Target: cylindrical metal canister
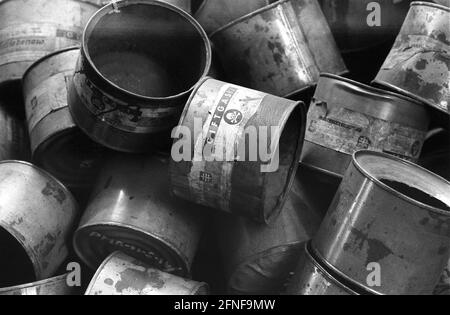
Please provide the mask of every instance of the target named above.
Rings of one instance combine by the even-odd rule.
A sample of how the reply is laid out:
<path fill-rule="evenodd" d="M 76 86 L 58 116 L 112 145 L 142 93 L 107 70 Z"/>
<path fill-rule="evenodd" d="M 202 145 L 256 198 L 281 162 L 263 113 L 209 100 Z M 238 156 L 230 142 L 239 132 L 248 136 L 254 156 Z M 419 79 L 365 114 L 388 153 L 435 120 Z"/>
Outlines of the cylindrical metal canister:
<path fill-rule="evenodd" d="M 230 293 L 248 295 L 273 295 L 280 294 L 289 275 L 296 267 L 303 244 L 313 238 L 319 227 L 323 216 L 309 208 L 305 208 L 300 195 L 297 177 L 282 212 L 276 221 L 270 226 L 260 225 L 242 218 L 236 218 L 225 214 L 217 217 L 215 228 L 217 232 L 223 261 L 228 279 L 228 289 Z"/>
<path fill-rule="evenodd" d="M 54 275 L 60 265 L 68 255 L 69 239 L 77 214 L 77 205 L 73 197 L 61 183 L 47 173 L 28 163 L 13 161 L 0 162 L 0 250 L 1 254 L 0 265 L 0 287 L 11 286 L 46 279 Z"/>
<path fill-rule="evenodd" d="M 370 289 L 381 294 L 432 294 L 442 272 L 450 256 L 450 182 L 414 164 L 383 153 L 367 151 L 358 151 L 355 155 L 324 221 L 313 241 L 312 246 L 315 255 L 335 272 L 352 279 L 362 287 Z"/>
<path fill-rule="evenodd" d="M 19 295 L 35 296 L 36 295 L 40 296 L 57 295 L 75 295 L 79 289 L 75 287 L 70 287 L 67 283 L 67 274 L 61 276 L 41 281 L 23 285 L 13 287 L 5 288 L 0 288 L 0 296 Z"/>
<path fill-rule="evenodd" d="M 424 2 L 413 2 L 399 35 L 390 53 L 375 79 L 375 83 L 417 99 L 443 112 L 450 114 L 450 7 Z"/>
<path fill-rule="evenodd" d="M 186 12 L 164 2 L 151 0 L 124 0 L 107 5 L 97 12 L 87 25 L 84 33 L 81 54 L 69 92 L 69 105 L 74 120 L 81 129 L 97 142 L 115 150 L 129 152 L 143 152 L 151 150 L 154 142 L 160 140 L 158 133 L 168 131 L 176 125 L 188 94 L 199 80 L 208 73 L 211 63 L 211 46 L 206 34 L 199 24 Z"/>
<path fill-rule="evenodd" d="M 322 9 L 325 15 L 338 45 L 343 53 L 373 48 L 382 43 L 390 40 L 394 41 L 408 12 L 409 6 L 412 0 L 400 1 L 346 0 L 319 0 Z"/>
<path fill-rule="evenodd" d="M 427 106 L 402 95 L 384 91 L 333 75 L 325 74 L 321 77 L 309 110 L 304 149 L 302 153 L 302 162 L 315 168 L 343 176 L 352 160 L 352 154 L 357 151 L 367 149 L 391 154 L 417 163 L 427 133 L 430 121 Z"/>
<path fill-rule="evenodd" d="M 212 34 L 211 39 L 217 49 L 218 55 L 223 65 L 228 79 L 233 83 L 279 96 L 288 97 L 316 84 L 321 72 L 340 74 L 347 72 L 346 68 L 317 0 L 282 0 L 249 14 L 225 26 Z"/>
<path fill-rule="evenodd" d="M 159 155 L 151 157 L 139 156 L 118 155 L 111 158 L 102 170 L 91 199 L 74 239 L 75 249 L 82 260 L 93 269 L 97 268 L 108 255 L 115 251 L 120 250 L 161 270 L 183 276 L 188 276 L 196 251 L 201 234 L 202 226 L 202 221 L 198 212 L 189 204 L 170 196 L 168 182 L 168 158 Z"/>
<path fill-rule="evenodd" d="M 257 0 L 235 1 L 202 0 L 201 4 L 194 16 L 199 22 L 208 34 L 210 34 L 231 22 L 270 4 L 270 0 Z"/>
<path fill-rule="evenodd" d="M 79 54 L 79 48 L 67 48 L 67 49 L 48 55 L 31 66 L 24 76 L 23 85 L 28 126 L 34 162 L 48 171 L 71 188 L 78 188 L 89 187 L 94 179 L 99 168 L 104 150 L 83 133 L 73 122 L 68 106 L 67 97 L 67 90 L 73 75 Z"/>
<path fill-rule="evenodd" d="M 9 81 L 21 80 L 24 73 L 32 63 L 49 53 L 80 43 L 82 30 L 90 17 L 94 14 L 99 7 L 88 2 L 73 0 L 8 0 L 0 2 L 0 85 Z"/>
<path fill-rule="evenodd" d="M 194 91 L 186 106 L 177 130 L 173 134 L 175 140 L 172 149 L 172 160 L 170 171 L 172 191 L 183 199 L 266 223 L 276 219 L 282 208 L 294 180 L 303 143 L 305 123 L 305 108 L 303 103 L 280 98 L 275 96 L 208 78 L 202 81 Z"/>
<path fill-rule="evenodd" d="M 27 160 L 29 157 L 29 142 L 25 126 L 25 124 L 8 111 L 6 107 L 0 101 L 0 161 L 7 160 Z"/>
<path fill-rule="evenodd" d="M 102 263 L 86 291 L 86 295 L 207 295 L 209 290 L 207 284 L 181 278 L 158 270 L 121 252 L 114 252 Z"/>
<path fill-rule="evenodd" d="M 359 295 L 355 291 L 342 282 L 337 279 L 328 271 L 324 265 L 323 265 L 313 257 L 307 242 L 302 249 L 300 255 L 297 268 L 291 277 L 288 285 L 286 293 L 290 295 L 312 295 L 316 296 L 321 295 Z"/>
<path fill-rule="evenodd" d="M 159 0 L 173 5 L 174 5 L 181 9 L 182 9 L 188 13 L 191 13 L 191 0 Z"/>

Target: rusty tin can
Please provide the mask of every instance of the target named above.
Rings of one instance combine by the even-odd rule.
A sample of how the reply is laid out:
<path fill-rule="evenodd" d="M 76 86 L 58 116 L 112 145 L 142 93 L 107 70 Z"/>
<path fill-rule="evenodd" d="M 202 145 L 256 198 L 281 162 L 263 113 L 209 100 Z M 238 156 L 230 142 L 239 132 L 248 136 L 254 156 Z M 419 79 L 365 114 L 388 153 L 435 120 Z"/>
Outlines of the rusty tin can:
<path fill-rule="evenodd" d="M 181 278 L 158 270 L 121 252 L 115 252 L 108 257 L 101 265 L 91 282 L 86 292 L 86 295 L 208 295 L 209 288 L 207 284 Z"/>
<path fill-rule="evenodd" d="M 107 165 L 102 169 L 90 202 L 74 238 L 75 249 L 80 258 L 92 269 L 96 269 L 107 256 L 113 252 L 119 250 L 164 271 L 182 276 L 188 276 L 197 248 L 203 227 L 200 213 L 188 203 L 175 199 L 170 195 L 167 176 L 168 168 L 168 159 L 161 155 L 151 157 L 118 155 L 108 160 Z"/>
<path fill-rule="evenodd" d="M 308 113 L 308 118 L 304 148 L 301 159 L 303 163 L 320 170 L 343 176 L 351 162 L 353 153 L 359 150 L 369 150 L 388 153 L 414 162 L 418 161 L 427 133 L 430 120 L 427 106 L 407 97 L 368 86 L 338 76 L 323 74 L 320 79 Z"/>
<path fill-rule="evenodd" d="M 198 84 L 186 106 L 177 130 L 173 134 L 175 140 L 172 150 L 172 160 L 170 171 L 172 189 L 176 196 L 206 206 L 267 223 L 277 218 L 284 204 L 294 180 L 303 143 L 305 120 L 306 120 L 304 103 L 292 101 L 227 83 L 208 78 Z"/>
<path fill-rule="evenodd" d="M 24 73 L 30 65 L 42 57 L 52 52 L 75 45 L 80 43 L 82 31 L 88 20 L 99 7 L 89 2 L 70 0 L 7 0 L 0 2 L 0 85 L 7 82 L 21 80 Z"/>
<path fill-rule="evenodd" d="M 270 0 L 223 1 L 211 0 L 203 0 L 200 6 L 194 15 L 194 16 L 199 22 L 208 34 L 210 34 L 231 22 L 241 17 L 253 12 L 270 4 Z"/>
<path fill-rule="evenodd" d="M 46 279 L 53 276 L 68 255 L 70 242 L 69 238 L 75 223 L 78 210 L 76 202 L 71 194 L 60 182 L 44 171 L 28 163 L 15 161 L 0 162 L 0 251 L 2 255 L 0 262 L 0 287 L 11 286 Z"/>
<path fill-rule="evenodd" d="M 352 279 L 362 288 L 366 288 L 381 294 L 432 294 L 442 272 L 450 257 L 450 182 L 414 164 L 383 153 L 367 151 L 358 151 L 355 155 L 324 221 L 312 244 L 315 255 L 336 273 Z M 373 282 L 372 271 L 378 271 L 378 275 Z"/>
<path fill-rule="evenodd" d="M 286 293 L 289 295 L 311 295 L 315 296 L 324 295 L 333 295 L 342 296 L 359 295 L 357 292 L 339 280 L 326 269 L 326 267 L 313 257 L 308 245 L 308 243 L 304 244 L 300 254 L 300 258 L 298 262 L 298 266 L 294 273 L 292 274 L 288 284 Z"/>
<path fill-rule="evenodd" d="M 104 150 L 84 134 L 75 124 L 70 114 L 67 99 L 67 90 L 73 75 L 79 54 L 79 48 L 67 48 L 67 49 L 50 54 L 33 64 L 24 75 L 23 84 L 28 127 L 34 162 L 48 171 L 71 188 L 89 187 L 93 181 L 99 167 Z"/>
<path fill-rule="evenodd" d="M 61 295 L 73 295 L 77 294 L 78 289 L 74 287 L 70 287 L 67 283 L 67 274 L 57 277 L 41 281 L 23 285 L 12 287 L 4 288 L 0 288 L 0 296 L 22 295 L 27 296 L 38 296 Z"/>
<path fill-rule="evenodd" d="M 347 70 L 317 0 L 281 0 L 232 22 L 212 34 L 211 38 L 229 80 L 233 83 L 283 97 L 289 97 L 317 84 L 321 72 L 327 72 L 337 74 L 345 74 Z"/>
<path fill-rule="evenodd" d="M 0 101 L 0 161 L 7 160 L 27 160 L 29 157 L 29 142 L 25 124 L 8 111 L 8 110 Z"/>
<path fill-rule="evenodd" d="M 126 0 L 109 4 L 97 12 L 88 24 L 83 35 L 81 54 L 72 83 L 69 89 L 69 105 L 74 120 L 81 129 L 93 139 L 107 147 L 123 152 L 143 152 L 151 150 L 155 141 L 161 140 L 159 133 L 168 131 L 176 125 L 187 97 L 199 80 L 209 72 L 212 55 L 210 42 L 201 26 L 186 12 L 164 2 L 151 0 Z"/>
<path fill-rule="evenodd" d="M 312 239 L 320 226 L 322 215 L 304 207 L 298 185 L 296 180 L 280 216 L 271 226 L 260 225 L 251 221 L 226 215 L 218 216 L 216 226 L 222 257 L 228 280 L 228 289 L 230 293 L 246 295 L 273 295 L 280 294 L 283 290 L 283 286 L 290 273 L 295 270 L 303 244 Z"/>
<path fill-rule="evenodd" d="M 413 2 L 399 35 L 390 53 L 374 81 L 377 84 L 419 100 L 445 113 L 450 114 L 450 7 L 424 2 Z"/>

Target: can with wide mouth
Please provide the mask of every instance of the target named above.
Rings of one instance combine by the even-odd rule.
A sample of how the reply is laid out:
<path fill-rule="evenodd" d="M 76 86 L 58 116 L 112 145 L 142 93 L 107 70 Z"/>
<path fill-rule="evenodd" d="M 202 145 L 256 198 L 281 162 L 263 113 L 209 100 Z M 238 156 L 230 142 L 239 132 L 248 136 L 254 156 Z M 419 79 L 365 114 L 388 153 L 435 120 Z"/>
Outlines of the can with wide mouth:
<path fill-rule="evenodd" d="M 422 294 L 431 295 L 450 256 L 450 182 L 430 172 L 419 166 L 393 156 L 377 152 L 360 151 L 355 153 L 352 162 L 329 210 L 327 215 L 313 241 L 312 248 L 317 257 L 336 273 L 351 279 L 362 288 L 367 288 L 381 294 L 403 294 L 407 295 Z"/>
<path fill-rule="evenodd" d="M 12 81 L 19 81 L 29 66 L 42 57 L 57 50 L 76 45 L 80 43 L 83 29 L 91 16 L 98 10 L 98 6 L 85 1 L 71 0 L 7 0 L 0 2 L 0 85 Z"/>
<path fill-rule="evenodd" d="M 52 174 L 71 188 L 80 188 L 89 187 L 94 179 L 100 165 L 104 149 L 84 134 L 74 123 L 68 107 L 67 96 L 67 91 L 74 72 L 80 49 L 72 47 L 50 54 L 33 64 L 25 74 L 23 82 L 25 103 L 29 133 L 34 162 Z"/>
<path fill-rule="evenodd" d="M 390 53 L 375 79 L 374 83 L 417 99 L 442 112 L 450 114 L 450 8 L 442 5 L 424 2 L 413 2 L 399 35 Z"/>
<path fill-rule="evenodd" d="M 305 243 L 301 251 L 296 270 L 292 274 L 288 284 L 286 293 L 289 295 L 311 295 L 315 296 L 324 295 L 340 296 L 359 295 L 357 292 L 339 280 L 327 270 L 325 266 L 318 261 L 312 254 L 309 248 L 309 243 Z"/>
<path fill-rule="evenodd" d="M 74 238 L 75 249 L 80 258 L 94 271 L 108 255 L 118 250 L 145 262 L 158 269 L 184 277 L 190 275 L 190 270 L 202 232 L 202 222 L 201 215 L 192 205 L 172 197 L 169 192 L 168 179 L 168 157 L 161 155 L 150 156 L 128 155 L 117 154 L 107 161 L 99 176 L 89 204 Z"/>
<path fill-rule="evenodd" d="M 186 106 L 179 125 L 173 134 L 172 160 L 170 172 L 172 190 L 178 197 L 209 207 L 247 217 L 259 222 L 267 223 L 275 219 L 281 211 L 294 180 L 303 143 L 305 122 L 305 108 L 303 102 L 296 102 L 224 82 L 207 78 L 198 84 Z"/>
<path fill-rule="evenodd" d="M 290 273 L 294 271 L 302 249 L 305 243 L 312 239 L 320 226 L 323 216 L 309 208 L 305 208 L 298 183 L 299 177 L 295 182 L 280 216 L 271 226 L 261 225 L 243 218 L 236 218 L 226 214 L 217 217 L 215 227 L 219 241 L 219 245 L 228 280 L 228 291 L 233 294 L 250 295 L 278 295 L 284 290 L 283 286 Z"/>
<path fill-rule="evenodd" d="M 308 113 L 308 118 L 304 148 L 301 159 L 303 163 L 320 170 L 330 172 L 342 177 L 351 162 L 353 153 L 359 150 L 369 150 L 388 153 L 414 162 L 418 161 L 428 131 L 430 119 L 427 106 L 402 95 L 378 89 L 344 78 L 328 74 L 323 74 L 320 79 Z"/>
<path fill-rule="evenodd" d="M 229 80 L 233 83 L 275 95 L 285 97 L 292 96 L 308 88 L 316 85 L 321 72 L 344 74 L 347 70 L 335 42 L 328 25 L 317 0 L 281 0 L 238 19 L 211 34 L 211 38 Z"/>
<path fill-rule="evenodd" d="M 78 212 L 76 201 L 67 189 L 53 177 L 44 171 L 28 163 L 16 161 L 5 161 L 0 163 L 0 251 L 2 255 L 0 262 L 0 287 L 7 287 L 49 278 L 53 276 L 68 255 L 70 246 L 70 239 Z"/>
<path fill-rule="evenodd" d="M 210 34 L 231 22 L 239 18 L 270 4 L 270 0 L 230 1 L 202 0 L 201 4 L 194 16 L 199 22 L 208 34 Z"/>
<path fill-rule="evenodd" d="M 125 0 L 112 3 L 104 7 L 95 14 L 86 27 L 83 37 L 81 53 L 69 92 L 69 106 L 75 122 L 91 138 L 107 147 L 123 152 L 143 152 L 153 150 L 155 142 L 162 141 L 160 133 L 167 132 L 178 122 L 185 101 L 197 82 L 208 73 L 211 63 L 211 46 L 206 34 L 199 24 L 186 12 L 172 5 L 160 1 L 148 0 Z"/>
<path fill-rule="evenodd" d="M 25 296 L 35 296 L 64 295 L 76 295 L 80 289 L 76 287 L 72 287 L 67 284 L 67 280 L 68 274 L 28 284 L 5 288 L 0 288 L 0 296 L 22 295 Z"/>
<path fill-rule="evenodd" d="M 7 160 L 28 160 L 30 155 L 29 152 L 29 141 L 25 125 L 22 121 L 15 117 L 0 100 L 0 161 Z"/>

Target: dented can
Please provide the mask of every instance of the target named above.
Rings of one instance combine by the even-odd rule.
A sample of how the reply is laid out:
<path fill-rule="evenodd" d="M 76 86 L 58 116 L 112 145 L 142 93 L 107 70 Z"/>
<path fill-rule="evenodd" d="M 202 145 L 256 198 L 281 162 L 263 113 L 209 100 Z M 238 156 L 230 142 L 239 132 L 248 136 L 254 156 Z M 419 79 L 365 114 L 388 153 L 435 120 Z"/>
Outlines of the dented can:
<path fill-rule="evenodd" d="M 25 296 L 35 296 L 64 295 L 74 295 L 78 293 L 78 288 L 69 286 L 67 282 L 68 273 L 64 275 L 45 280 L 28 284 L 13 287 L 5 288 L 0 288 L 0 296 L 22 295 Z"/>
<path fill-rule="evenodd" d="M 49 278 L 53 275 L 68 256 L 69 245 L 68 241 L 72 232 L 78 212 L 76 201 L 70 193 L 60 182 L 44 171 L 28 163 L 15 161 L 0 162 L 0 251 L 2 255 L 0 262 L 0 287 L 7 287 Z"/>
<path fill-rule="evenodd" d="M 143 152 L 151 150 L 155 142 L 162 140 L 158 133 L 167 132 L 177 124 L 185 101 L 197 82 L 208 73 L 211 63 L 211 46 L 206 34 L 199 24 L 186 12 L 164 2 L 151 0 L 124 0 L 107 5 L 97 12 L 87 25 L 84 33 L 81 53 L 69 92 L 69 105 L 74 120 L 79 127 L 95 141 L 114 150 L 128 152 Z"/>
<path fill-rule="evenodd" d="M 207 78 L 197 86 L 186 106 L 179 125 L 173 135 L 175 140 L 172 149 L 172 160 L 170 172 L 172 190 L 176 196 L 206 206 L 249 218 L 259 222 L 268 223 L 277 218 L 284 204 L 294 180 L 303 143 L 305 120 L 306 120 L 304 103 L 292 101 L 235 85 Z"/>
<path fill-rule="evenodd" d="M 313 257 L 309 248 L 308 243 L 305 243 L 300 254 L 300 258 L 298 262 L 298 266 L 289 281 L 286 293 L 289 295 L 310 295 L 314 296 L 329 295 L 345 296 L 354 295 L 360 295 L 357 292 L 339 280 L 326 269 L 326 267 Z"/>
<path fill-rule="evenodd" d="M 353 153 L 359 150 L 369 150 L 388 153 L 414 162 L 418 161 L 427 133 L 430 120 L 427 106 L 407 97 L 368 86 L 338 76 L 323 74 L 320 79 L 308 113 L 308 118 L 304 149 L 302 153 L 301 162 L 317 169 L 343 176 L 351 162 Z"/>
<path fill-rule="evenodd" d="M 281 0 L 254 12 L 249 14 L 225 26 L 212 34 L 211 39 L 217 51 L 227 76 L 231 82 L 250 88 L 283 97 L 289 97 L 317 84 L 321 72 L 327 72 L 337 74 L 345 74 L 347 70 L 317 0 Z"/>
<path fill-rule="evenodd" d="M 78 188 L 89 187 L 95 178 L 104 150 L 84 134 L 74 123 L 69 111 L 67 99 L 67 90 L 73 75 L 79 54 L 79 48 L 69 48 L 50 54 L 33 64 L 25 74 L 23 81 L 26 112 L 32 152 L 34 162 L 45 169 L 71 188 Z"/>
<path fill-rule="evenodd" d="M 0 161 L 7 160 L 28 160 L 30 154 L 29 153 L 28 137 L 24 123 L 18 119 L 0 102 Z"/>
<path fill-rule="evenodd" d="M 29 66 L 42 57 L 52 52 L 79 44 L 81 40 L 82 31 L 88 20 L 99 7 L 89 2 L 73 0 L 7 0 L 0 2 L 0 85 L 12 81 L 19 81 Z"/>
<path fill-rule="evenodd" d="M 321 214 L 304 207 L 299 190 L 298 179 L 296 179 L 282 212 L 278 219 L 269 226 L 260 225 L 251 221 L 226 215 L 218 216 L 215 229 L 218 233 L 218 237 L 228 281 L 228 289 L 230 293 L 246 295 L 277 295 L 283 291 L 283 286 L 290 273 L 295 269 L 301 251 L 305 243 L 311 239 L 317 231 L 323 218 Z"/>
<path fill-rule="evenodd" d="M 189 275 L 191 266 L 197 249 L 203 226 L 200 214 L 191 205 L 170 196 L 167 176 L 168 168 L 168 158 L 162 155 L 156 155 L 151 157 L 141 156 L 116 155 L 109 160 L 101 172 L 89 204 L 74 238 L 75 249 L 80 258 L 92 269 L 96 269 L 107 256 L 113 252 L 118 250 L 145 262 L 152 266 L 165 272 L 176 274 L 184 277 Z"/>
<path fill-rule="evenodd" d="M 121 252 L 114 252 L 104 261 L 93 278 L 86 292 L 86 295 L 187 295 L 208 295 L 209 289 L 207 284 L 181 278 L 158 270 Z"/>
<path fill-rule="evenodd" d="M 358 151 L 355 155 L 331 206 L 326 217 L 312 243 L 312 250 L 317 257 L 336 273 L 351 279 L 362 288 L 381 294 L 399 295 L 432 294 L 442 272 L 450 257 L 450 182 L 414 164 L 383 153 L 367 151 Z M 368 280 L 377 272 L 375 286 Z"/>
<path fill-rule="evenodd" d="M 409 96 L 425 103 L 432 107 L 450 115 L 450 8 L 446 6 L 423 2 L 413 2 L 408 15 L 397 39 L 390 53 L 373 83 L 375 83 L 390 89 Z"/>
<path fill-rule="evenodd" d="M 270 4 L 270 0 L 232 1 L 202 0 L 201 4 L 194 16 L 199 22 L 208 34 L 211 34 L 231 22 L 241 17 L 253 12 Z"/>

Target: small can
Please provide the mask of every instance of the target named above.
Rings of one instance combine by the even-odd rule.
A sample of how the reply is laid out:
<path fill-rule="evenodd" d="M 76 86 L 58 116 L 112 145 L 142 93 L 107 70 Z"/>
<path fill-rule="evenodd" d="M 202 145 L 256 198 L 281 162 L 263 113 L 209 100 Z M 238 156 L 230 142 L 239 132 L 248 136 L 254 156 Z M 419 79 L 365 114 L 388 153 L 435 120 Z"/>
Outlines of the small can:
<path fill-rule="evenodd" d="M 28 160 L 30 155 L 29 150 L 29 141 L 25 125 L 22 121 L 15 117 L 15 115 L 10 112 L 4 104 L 0 100 L 0 161 L 9 160 Z"/>
<path fill-rule="evenodd" d="M 190 295 L 208 295 L 209 288 L 207 284 L 181 278 L 171 274 L 165 273 L 135 259 L 121 252 L 116 252 L 107 257 L 99 268 L 86 291 L 86 295 L 169 295 L 173 296 Z"/>
<path fill-rule="evenodd" d="M 259 222 L 268 223 L 277 218 L 284 204 L 293 182 L 298 165 L 304 137 L 305 109 L 303 102 L 296 102 L 209 78 L 207 78 L 198 84 L 186 106 L 179 125 L 173 134 L 175 140 L 172 149 L 172 161 L 170 169 L 171 187 L 176 196 L 202 205 L 249 218 Z"/>
<path fill-rule="evenodd" d="M 76 287 L 72 287 L 67 284 L 67 280 L 68 274 L 64 275 L 45 280 L 28 284 L 17 286 L 5 288 L 0 288 L 0 296 L 10 296 L 14 295 L 33 296 L 50 296 L 56 295 L 58 296 L 75 295 L 79 292 Z"/>

